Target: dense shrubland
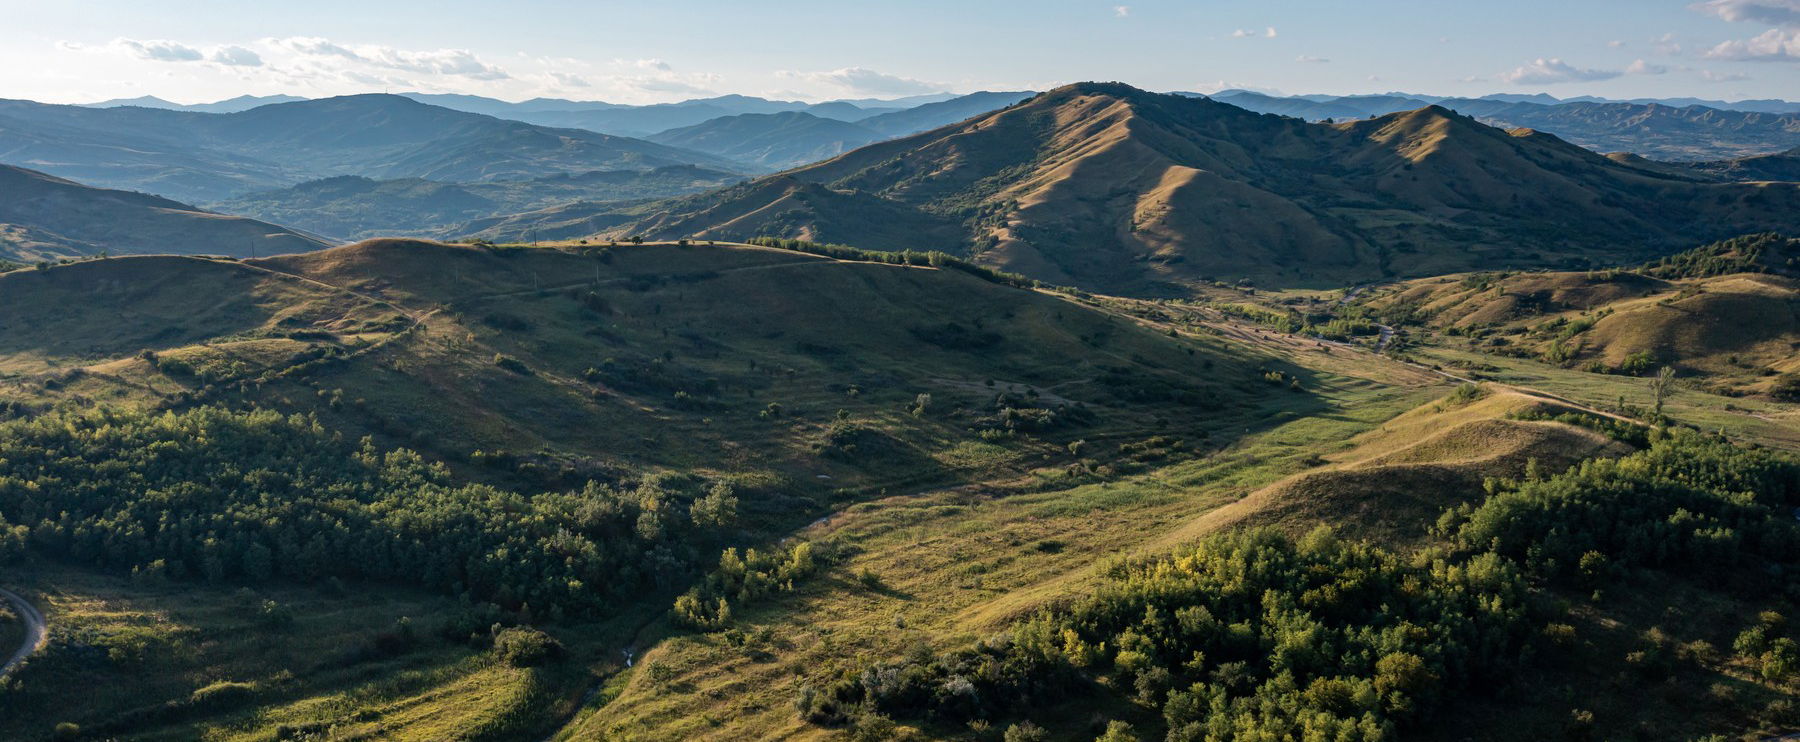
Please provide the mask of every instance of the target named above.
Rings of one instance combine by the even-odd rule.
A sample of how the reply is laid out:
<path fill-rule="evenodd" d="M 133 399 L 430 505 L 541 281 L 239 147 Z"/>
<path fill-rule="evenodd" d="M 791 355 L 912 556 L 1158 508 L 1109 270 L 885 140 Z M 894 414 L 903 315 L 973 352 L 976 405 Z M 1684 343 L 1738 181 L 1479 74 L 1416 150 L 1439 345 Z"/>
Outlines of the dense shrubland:
<path fill-rule="evenodd" d="M 380 450 L 370 441 L 346 443 L 311 417 L 201 408 L 160 414 L 127 411 L 59 412 L 0 424 L 0 520 L 0 557 L 18 554 L 21 539 L 37 551 L 151 578 L 190 578 L 257 583 L 279 578 L 314 582 L 334 577 L 406 581 L 540 617 L 604 614 L 610 604 L 647 588 L 672 586 L 697 562 L 698 546 L 734 524 L 737 501 L 729 486 L 682 477 L 649 477 L 629 487 L 590 482 L 578 491 L 523 494 L 486 485 L 455 483 L 447 469 L 406 449 Z"/>
<path fill-rule="evenodd" d="M 868 725 L 888 716 L 959 725 L 1030 715 L 1060 698 L 1120 695 L 1159 713 L 1170 740 L 1389 739 L 1471 688 L 1501 686 L 1535 656 L 1537 642 L 1555 642 L 1573 629 L 1555 621 L 1544 591 L 1599 588 L 1631 570 L 1658 569 L 1694 574 L 1746 595 L 1796 597 L 1795 568 L 1800 560 L 1800 525 L 1791 514 L 1800 502 L 1800 460 L 1680 429 L 1645 436 L 1646 449 L 1618 460 L 1594 460 L 1552 477 L 1533 470 L 1521 481 L 1493 480 L 1487 500 L 1446 512 L 1426 547 L 1411 557 L 1318 530 L 1297 541 L 1269 529 L 1220 534 L 1166 556 L 1128 561 L 1109 567 L 1092 595 L 1046 610 L 972 646 L 940 653 L 924 650 L 802 687 L 796 706 L 813 723 Z M 1762 628 L 1747 629 L 1735 650 L 1777 683 L 1800 673 L 1800 646 L 1765 615 Z M 1677 650 L 1651 641 L 1638 664 Z"/>

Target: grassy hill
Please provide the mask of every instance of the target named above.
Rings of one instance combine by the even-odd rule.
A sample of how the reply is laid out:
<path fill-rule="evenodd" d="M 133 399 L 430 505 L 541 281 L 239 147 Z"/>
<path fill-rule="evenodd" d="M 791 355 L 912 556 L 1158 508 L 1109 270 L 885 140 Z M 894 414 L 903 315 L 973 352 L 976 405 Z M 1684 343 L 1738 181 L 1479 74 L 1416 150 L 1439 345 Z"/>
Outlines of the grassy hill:
<path fill-rule="evenodd" d="M 222 210 L 288 224 L 317 233 L 356 239 L 378 236 L 455 236 L 470 230 L 458 228 L 465 223 L 578 202 L 611 202 L 670 197 L 716 188 L 742 180 L 741 175 L 684 164 L 647 170 L 597 171 L 515 180 L 464 183 L 442 182 L 417 178 L 378 180 L 356 176 L 342 176 L 307 182 L 285 189 L 250 194 L 216 204 Z"/>
<path fill-rule="evenodd" d="M 1331 126 L 1253 113 L 1204 99 L 1151 94 L 1118 84 L 1083 83 L 1042 94 L 1025 103 L 960 124 L 867 147 L 823 163 L 717 193 L 672 200 L 609 234 L 732 240 L 767 234 L 894 249 L 936 249 L 973 255 L 986 264 L 1049 281 L 1119 292 L 1177 292 L 1198 281 L 1250 279 L 1262 284 L 1325 286 L 1494 266 L 1557 266 L 1649 258 L 1685 242 L 1787 226 L 1800 206 L 1800 184 L 1715 184 L 1622 166 L 1541 132 L 1498 130 L 1436 107 Z M 903 217 L 913 227 L 889 232 L 865 232 L 864 222 L 891 222 Z M 815 189 L 796 204 L 796 187 Z"/>
<path fill-rule="evenodd" d="M 301 252 L 329 246 L 322 238 L 258 220 L 215 213 L 159 197 L 140 193 L 95 188 L 27 169 L 0 165 L 0 187 L 7 195 L 0 203 L 0 259 L 23 263 L 98 255 L 177 252 L 240 256 Z"/>
<path fill-rule="evenodd" d="M 405 241 L 376 241 L 317 253 L 235 263 L 183 258 L 114 259 L 4 275 L 6 385 L 27 405 L 71 396 L 160 406 L 237 395 L 266 406 L 316 409 L 344 430 L 373 432 L 463 463 L 474 453 L 551 472 L 699 466 L 765 473 L 821 490 L 942 476 L 974 449 L 1007 460 L 1088 436 L 1193 424 L 1266 387 L 1245 361 L 1141 331 L 1058 296 L 1001 286 L 961 272 L 829 259 L 765 247 L 668 245 L 588 249 L 487 249 Z M 124 323 L 66 309 L 73 305 L 134 308 Z M 869 458 L 825 454 L 867 432 Z M 1052 444 L 1013 435 L 1021 426 L 1038 429 Z M 997 444 L 966 449 L 984 429 Z M 206 286 L 234 286 L 224 302 Z M 1026 396 L 994 402 L 1008 388 Z"/>
<path fill-rule="evenodd" d="M 1601 373 L 1642 375 L 1668 364 L 1720 391 L 1738 394 L 1771 392 L 1789 375 L 1800 371 L 1793 352 L 1800 341 L 1800 281 L 1795 280 L 1800 241 L 1772 235 L 1759 235 L 1706 246 L 1632 270 L 1467 274 L 1407 282 L 1371 293 L 1359 301 L 1376 315 L 1438 332 L 1442 341 L 1490 353 L 1538 358 L 1563 366 Z"/>

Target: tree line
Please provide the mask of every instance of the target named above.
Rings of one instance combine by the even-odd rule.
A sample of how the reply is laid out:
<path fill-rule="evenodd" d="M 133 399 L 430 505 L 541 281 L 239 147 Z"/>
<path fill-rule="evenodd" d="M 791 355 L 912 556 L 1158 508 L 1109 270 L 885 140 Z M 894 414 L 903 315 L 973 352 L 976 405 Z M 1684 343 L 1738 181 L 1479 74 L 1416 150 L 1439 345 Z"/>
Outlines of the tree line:
<path fill-rule="evenodd" d="M 0 423 L 0 559 L 29 550 L 157 579 L 196 579 L 258 583 L 276 579 L 315 581 L 334 577 L 408 581 L 541 618 L 603 614 L 620 599 L 647 589 L 672 587 L 696 565 L 700 548 L 735 525 L 737 500 L 729 484 L 680 475 L 647 476 L 626 485 L 590 481 L 580 490 L 526 494 L 483 484 L 456 483 L 447 468 L 406 449 L 380 449 L 369 439 L 347 442 L 310 416 L 203 407 L 162 413 L 108 409 L 52 413 Z"/>

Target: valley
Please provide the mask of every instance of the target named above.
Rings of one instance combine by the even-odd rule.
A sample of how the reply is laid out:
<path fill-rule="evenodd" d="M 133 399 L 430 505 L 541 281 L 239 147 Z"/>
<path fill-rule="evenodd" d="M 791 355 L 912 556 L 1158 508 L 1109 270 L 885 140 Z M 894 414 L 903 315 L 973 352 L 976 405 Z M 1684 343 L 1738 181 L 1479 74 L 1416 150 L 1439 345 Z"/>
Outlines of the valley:
<path fill-rule="evenodd" d="M 0 680 L 0 741 L 93 742 L 1756 742 L 1800 738 L 1800 125 L 1794 0 L 1716 0 L 1609 7 L 1527 0 L 1505 6 L 1089 4 L 375 3 L 275 7 L 97 1 L 0 11 Z"/>

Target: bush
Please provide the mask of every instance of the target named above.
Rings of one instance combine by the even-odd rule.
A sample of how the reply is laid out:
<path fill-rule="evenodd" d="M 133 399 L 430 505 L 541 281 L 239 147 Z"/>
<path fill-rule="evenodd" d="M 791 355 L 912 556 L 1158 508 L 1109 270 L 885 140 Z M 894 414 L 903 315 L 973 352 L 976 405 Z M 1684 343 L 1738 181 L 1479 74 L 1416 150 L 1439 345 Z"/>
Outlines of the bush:
<path fill-rule="evenodd" d="M 560 657 L 564 650 L 562 644 L 542 631 L 527 627 L 505 628 L 495 635 L 493 651 L 500 660 L 513 667 L 534 667 Z"/>

